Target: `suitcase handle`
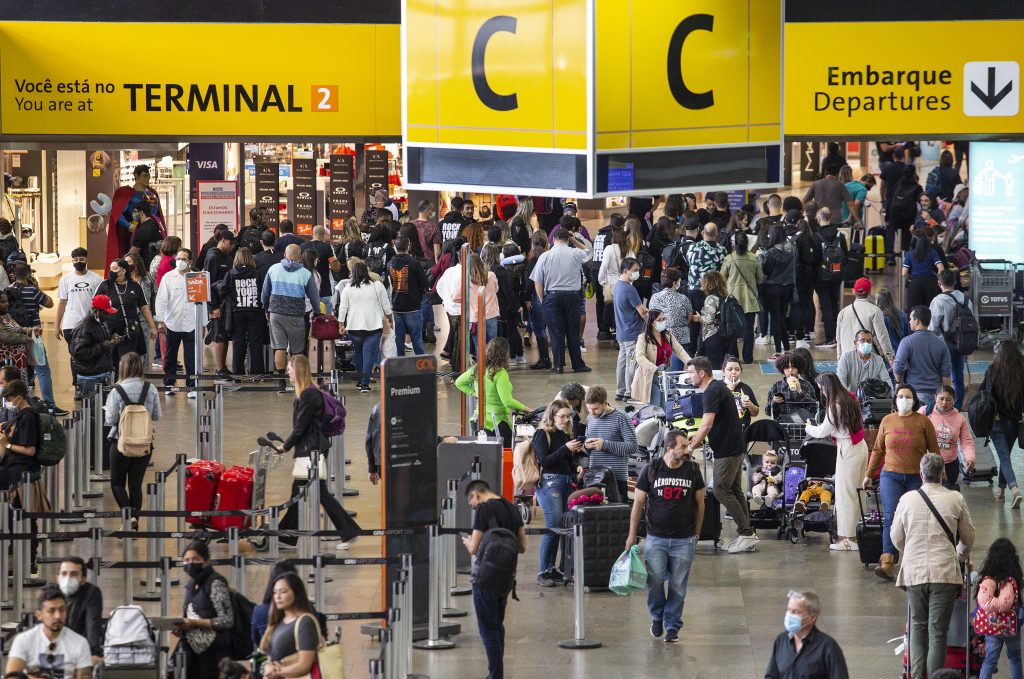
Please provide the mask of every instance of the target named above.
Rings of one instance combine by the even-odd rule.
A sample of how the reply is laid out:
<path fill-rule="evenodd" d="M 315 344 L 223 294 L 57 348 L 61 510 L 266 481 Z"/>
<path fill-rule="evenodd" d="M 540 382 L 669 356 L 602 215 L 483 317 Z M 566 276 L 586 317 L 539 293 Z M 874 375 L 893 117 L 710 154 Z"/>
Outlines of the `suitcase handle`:
<path fill-rule="evenodd" d="M 864 519 L 865 509 L 865 505 L 862 499 L 862 494 L 866 496 L 871 491 L 876 500 L 876 507 L 879 517 L 878 525 L 882 525 L 882 520 L 883 510 L 880 501 L 879 492 L 875 489 L 870 489 L 859 487 L 857 490 L 858 503 L 861 517 L 860 522 L 863 525 L 868 525 L 868 522 Z"/>

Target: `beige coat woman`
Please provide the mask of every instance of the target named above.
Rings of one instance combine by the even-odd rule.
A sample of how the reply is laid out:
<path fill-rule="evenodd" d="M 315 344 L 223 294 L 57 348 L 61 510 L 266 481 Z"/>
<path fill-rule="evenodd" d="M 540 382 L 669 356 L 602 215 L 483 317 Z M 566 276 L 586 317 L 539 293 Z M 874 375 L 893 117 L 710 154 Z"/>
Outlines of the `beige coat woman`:
<path fill-rule="evenodd" d="M 650 402 L 653 382 L 658 367 L 656 363 L 657 357 L 657 346 L 653 343 L 649 342 L 647 333 L 643 333 L 637 339 L 634 356 L 637 364 L 631 387 L 632 399 L 645 403 Z M 670 333 L 673 354 L 685 364 L 692 358 Z"/>

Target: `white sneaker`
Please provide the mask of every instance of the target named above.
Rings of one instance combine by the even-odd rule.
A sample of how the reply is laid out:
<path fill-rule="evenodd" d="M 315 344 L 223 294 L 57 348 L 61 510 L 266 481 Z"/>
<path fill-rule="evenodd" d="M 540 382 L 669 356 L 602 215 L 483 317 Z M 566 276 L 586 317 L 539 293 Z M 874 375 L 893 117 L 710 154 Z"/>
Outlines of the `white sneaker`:
<path fill-rule="evenodd" d="M 518 358 L 511 359 L 510 364 L 518 366 L 523 366 L 527 365 L 527 359 L 523 356 L 516 357 Z"/>
<path fill-rule="evenodd" d="M 348 541 L 339 542 L 336 548 L 339 550 L 348 550 L 351 546 L 355 544 L 359 537 L 357 536 Z"/>
<path fill-rule="evenodd" d="M 196 399 L 197 397 L 197 392 L 193 390 L 187 393 L 187 398 L 190 399 Z"/>
<path fill-rule="evenodd" d="M 760 336 L 755 339 L 755 345 L 768 345 L 771 341 L 768 336 Z"/>
<path fill-rule="evenodd" d="M 833 551 L 859 551 L 858 544 L 847 539 L 831 544 L 829 548 Z"/>
<path fill-rule="evenodd" d="M 834 341 L 829 342 L 825 342 L 821 344 L 816 345 L 816 348 L 821 349 L 833 349 L 837 347 L 836 341 L 832 340 Z"/>
<path fill-rule="evenodd" d="M 741 553 L 755 550 L 758 540 L 756 536 L 750 535 L 752 536 L 740 536 L 731 544 L 727 550 L 729 554 Z"/>
<path fill-rule="evenodd" d="M 585 346 L 581 345 L 580 349 L 581 353 L 587 353 L 587 349 Z"/>
<path fill-rule="evenodd" d="M 806 340 L 801 339 L 796 341 L 795 347 L 799 349 L 810 349 L 810 343 Z"/>

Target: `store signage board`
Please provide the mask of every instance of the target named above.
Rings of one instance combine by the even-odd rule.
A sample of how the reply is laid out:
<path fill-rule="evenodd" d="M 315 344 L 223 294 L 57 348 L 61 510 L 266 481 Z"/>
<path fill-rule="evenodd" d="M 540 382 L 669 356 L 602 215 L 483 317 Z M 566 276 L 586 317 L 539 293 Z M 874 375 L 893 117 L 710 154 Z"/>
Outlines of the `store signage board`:
<path fill-rule="evenodd" d="M 197 214 L 198 242 L 203 243 L 212 237 L 217 226 L 223 224 L 229 226 L 233 232 L 238 230 L 238 205 L 237 182 L 233 180 L 200 180 L 196 182 L 197 188 Z"/>
<path fill-rule="evenodd" d="M 294 158 L 292 163 L 293 183 L 292 193 L 294 225 L 296 235 L 305 236 L 311 236 L 313 227 L 317 225 L 317 211 L 316 160 L 312 158 Z"/>
<path fill-rule="evenodd" d="M 400 132 L 398 25 L 350 24 L 273 24 L 274 39 L 282 44 L 303 45 L 302 49 L 278 50 L 272 58 L 238 59 L 238 45 L 250 44 L 267 26 L 247 24 L 0 22 L 0 135 L 34 137 L 140 137 L 148 140 L 217 137 L 220 141 L 274 137 L 292 140 L 299 134 L 323 140 L 359 136 L 377 139 L 397 137 Z M 97 35 L 159 35 L 163 43 L 183 46 L 171 58 L 111 57 L 110 51 L 83 49 L 84 34 Z M 345 59 L 335 58 L 338 45 L 344 45 Z"/>
<path fill-rule="evenodd" d="M 969 230 L 969 246 L 980 260 L 990 259 L 1007 260 L 1017 263 L 1024 263 L 1024 143 L 972 142 L 969 151 L 971 176 L 969 180 L 970 198 L 968 205 L 971 228 Z"/>
<path fill-rule="evenodd" d="M 630 3 L 601 3 L 593 0 L 403 0 L 403 139 L 411 153 L 410 188 L 432 189 L 442 187 L 552 195 L 600 195 L 645 194 L 712 183 L 710 167 L 720 163 L 749 164 L 753 171 L 733 171 L 716 188 L 772 184 L 763 178 L 781 174 L 781 2 L 752 2 L 748 0 L 688 0 L 667 4 L 658 0 L 634 0 Z M 696 149 L 713 150 L 698 161 L 668 154 Z M 702 167 L 697 171 L 660 173 L 659 165 Z M 726 159 L 723 149 L 752 148 L 751 153 Z"/>
<path fill-rule="evenodd" d="M 279 171 L 279 163 L 265 160 L 258 160 L 255 164 L 255 189 L 257 205 L 261 210 L 263 215 L 263 224 L 276 233 L 279 223 L 280 196 Z"/>
<path fill-rule="evenodd" d="M 1024 60 L 1024 20 L 1001 20 L 997 21 L 900 22 L 899 29 L 904 35 L 927 36 L 930 44 L 941 45 L 957 44 L 957 49 L 921 50 L 893 48 L 873 51 L 824 49 L 820 36 L 835 29 L 836 24 L 808 23 L 788 23 L 785 27 L 785 133 L 787 137 L 869 137 L 876 134 L 881 138 L 962 138 L 967 135 L 1000 134 L 1024 134 L 1024 116 L 1021 111 L 1020 63 Z M 881 35 L 878 23 L 847 23 L 843 30 L 858 35 Z"/>
<path fill-rule="evenodd" d="M 346 218 L 355 215 L 354 188 L 354 156 L 349 154 L 332 154 L 329 160 L 330 174 L 328 204 L 329 223 L 332 235 L 339 236 L 343 233 Z"/>
<path fill-rule="evenodd" d="M 364 165 L 364 199 L 367 206 L 372 205 L 372 192 L 383 189 L 390 195 L 388 152 L 384 150 L 369 150 L 365 152 Z"/>

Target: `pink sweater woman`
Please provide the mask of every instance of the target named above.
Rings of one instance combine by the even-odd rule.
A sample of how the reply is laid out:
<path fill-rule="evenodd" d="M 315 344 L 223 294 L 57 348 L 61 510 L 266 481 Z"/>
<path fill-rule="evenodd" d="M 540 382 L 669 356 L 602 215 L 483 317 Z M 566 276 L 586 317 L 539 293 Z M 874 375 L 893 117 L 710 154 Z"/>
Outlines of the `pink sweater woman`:
<path fill-rule="evenodd" d="M 934 407 L 923 406 L 919 411 L 930 419 L 936 432 L 941 456 L 946 464 L 944 486 L 951 489 L 957 489 L 957 482 L 960 472 L 960 463 L 958 457 L 958 447 L 968 471 L 973 471 L 976 459 L 974 438 L 966 419 L 953 405 L 954 401 L 953 388 L 947 385 L 942 385 L 937 393 Z"/>

